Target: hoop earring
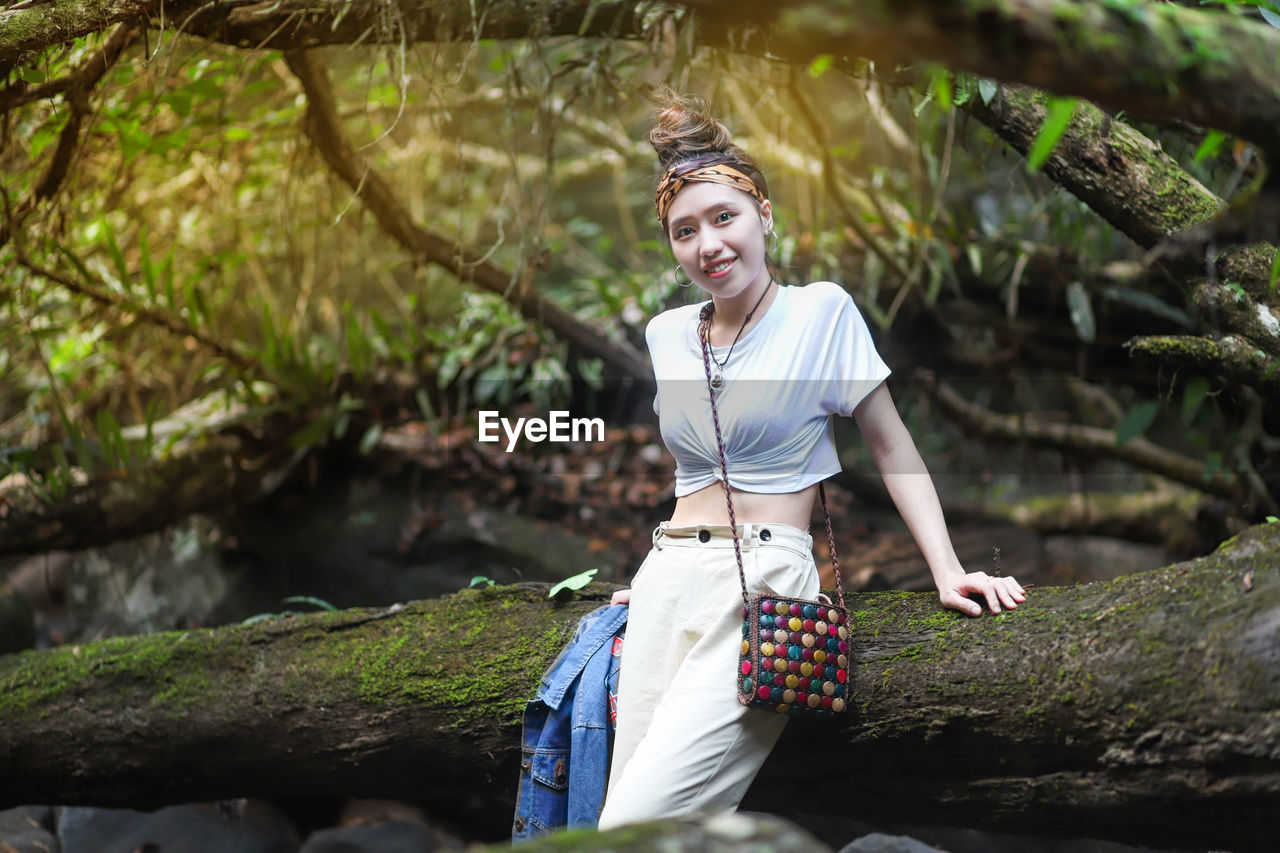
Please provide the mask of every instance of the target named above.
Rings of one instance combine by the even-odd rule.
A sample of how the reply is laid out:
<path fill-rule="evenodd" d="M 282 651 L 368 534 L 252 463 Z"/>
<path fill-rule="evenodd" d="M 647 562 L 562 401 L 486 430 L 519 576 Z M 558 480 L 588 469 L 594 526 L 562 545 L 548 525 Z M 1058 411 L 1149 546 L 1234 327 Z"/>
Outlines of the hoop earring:
<path fill-rule="evenodd" d="M 772 236 L 773 240 L 773 248 L 766 248 L 766 254 L 771 255 L 775 254 L 778 250 L 779 246 L 779 239 L 777 233 L 771 229 L 766 235 L 766 239 Z"/>
<path fill-rule="evenodd" d="M 682 281 L 680 277 L 682 270 L 681 264 L 677 264 L 674 269 L 674 274 L 676 282 L 680 287 L 685 288 L 691 287 L 693 283 L 691 279 L 687 281 Z"/>

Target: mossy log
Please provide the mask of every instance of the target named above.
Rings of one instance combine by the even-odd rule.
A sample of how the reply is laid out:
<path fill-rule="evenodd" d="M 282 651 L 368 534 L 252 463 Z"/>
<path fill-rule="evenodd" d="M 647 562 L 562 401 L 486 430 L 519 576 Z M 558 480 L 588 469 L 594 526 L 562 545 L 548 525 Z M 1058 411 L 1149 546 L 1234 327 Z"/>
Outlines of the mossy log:
<path fill-rule="evenodd" d="M 744 805 L 763 810 L 982 827 L 1044 835 L 1108 837 L 1157 845 L 1271 849 L 1280 828 L 1280 523 L 1251 528 L 1208 557 L 1102 584 L 1035 589 L 1019 610 L 973 620 L 940 608 L 930 593 L 879 593 L 855 595 L 855 701 L 846 726 L 790 727 Z M 565 601 L 548 601 L 544 586 L 529 584 L 473 591 L 397 607 L 282 617 L 252 625 L 134 637 L 0 657 L 0 805 L 34 802 L 145 806 L 246 796 L 363 796 L 414 799 L 450 815 L 506 819 L 515 790 L 521 706 L 581 615 L 602 603 L 610 590 L 598 584 Z M 821 756 L 827 771 L 810 786 L 793 784 L 796 755 Z"/>

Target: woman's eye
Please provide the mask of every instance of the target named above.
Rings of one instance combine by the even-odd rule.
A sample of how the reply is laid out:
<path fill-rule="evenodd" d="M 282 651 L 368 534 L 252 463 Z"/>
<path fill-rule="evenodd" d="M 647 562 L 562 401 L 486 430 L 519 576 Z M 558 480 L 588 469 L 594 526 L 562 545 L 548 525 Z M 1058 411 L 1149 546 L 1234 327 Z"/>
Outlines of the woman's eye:
<path fill-rule="evenodd" d="M 685 226 L 677 229 L 675 236 L 678 238 L 686 237 L 693 233 L 693 229 L 687 226 Z"/>
<path fill-rule="evenodd" d="M 722 211 L 717 217 L 717 222 L 725 222 L 729 221 L 733 218 L 733 214 L 728 211 Z"/>

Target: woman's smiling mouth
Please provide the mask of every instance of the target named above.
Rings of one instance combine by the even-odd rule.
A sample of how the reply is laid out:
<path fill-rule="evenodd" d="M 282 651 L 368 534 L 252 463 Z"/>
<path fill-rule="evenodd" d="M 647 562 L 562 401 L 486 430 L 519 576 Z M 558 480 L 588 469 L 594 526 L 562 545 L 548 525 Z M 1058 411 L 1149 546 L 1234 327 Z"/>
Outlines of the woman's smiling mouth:
<path fill-rule="evenodd" d="M 704 272 L 712 278 L 719 278 L 726 275 L 735 261 L 735 259 L 726 259 L 704 268 Z"/>

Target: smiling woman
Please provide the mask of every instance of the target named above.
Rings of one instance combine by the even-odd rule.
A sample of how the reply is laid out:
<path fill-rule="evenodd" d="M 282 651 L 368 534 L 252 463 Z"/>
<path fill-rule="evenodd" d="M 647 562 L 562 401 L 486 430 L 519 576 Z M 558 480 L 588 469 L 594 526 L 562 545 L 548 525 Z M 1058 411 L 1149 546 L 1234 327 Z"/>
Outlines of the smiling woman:
<path fill-rule="evenodd" d="M 931 480 L 883 382 L 889 374 L 849 293 L 830 281 L 789 288 L 777 284 L 766 260 L 774 215 L 762 172 L 699 103 L 664 89 L 657 125 L 650 137 L 664 172 L 657 188 L 654 210 L 681 269 L 711 300 L 676 308 L 653 318 L 645 332 L 658 387 L 655 405 L 664 442 L 676 460 L 676 510 L 653 532 L 653 549 L 634 577 L 632 589 L 615 594 L 615 603 L 629 603 L 630 612 L 620 671 L 616 740 L 600 828 L 697 812 L 735 809 L 795 708 L 822 706 L 819 688 L 823 658 L 806 658 L 797 634 L 791 640 L 795 654 L 790 674 L 751 674 L 750 689 L 779 693 L 777 712 L 750 710 L 738 702 L 736 669 L 743 640 L 743 604 L 749 593 L 813 600 L 820 587 L 808 527 L 821 481 L 839 471 L 831 415 L 855 416 L 892 496 L 929 563 L 943 605 L 977 617 L 982 607 L 968 596 L 981 596 L 993 612 L 1015 608 L 1025 595 L 1015 580 L 965 572 L 954 553 Z"/>

